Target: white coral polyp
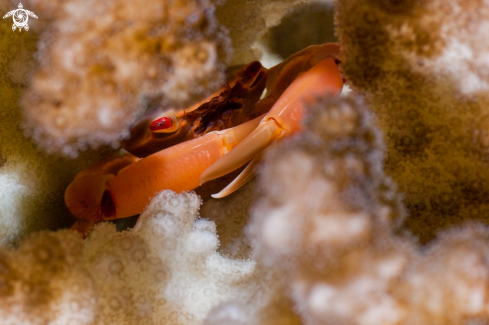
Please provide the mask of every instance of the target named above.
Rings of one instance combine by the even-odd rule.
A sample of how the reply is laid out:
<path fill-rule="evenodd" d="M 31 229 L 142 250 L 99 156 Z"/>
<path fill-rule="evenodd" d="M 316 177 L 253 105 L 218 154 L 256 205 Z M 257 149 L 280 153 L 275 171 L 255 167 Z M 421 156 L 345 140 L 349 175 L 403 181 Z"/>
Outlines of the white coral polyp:
<path fill-rule="evenodd" d="M 271 210 L 261 229 L 263 238 L 268 247 L 274 250 L 279 250 L 282 248 L 289 246 L 293 243 L 296 232 L 292 230 L 290 224 L 291 220 L 290 215 L 294 213 L 294 205 L 284 205 L 286 206 Z"/>
<path fill-rule="evenodd" d="M 443 76 L 448 76 L 452 82 L 454 82 L 462 92 L 469 95 L 475 93 L 489 90 L 489 60 L 487 56 L 489 49 L 486 52 L 478 53 L 473 52 L 472 46 L 462 39 L 452 38 L 444 49 L 441 55 L 432 61 L 433 67 L 433 72 Z"/>
<path fill-rule="evenodd" d="M 326 215 L 319 215 L 313 218 L 314 229 L 310 235 L 309 238 L 312 243 L 317 244 L 323 243 L 326 244 L 346 244 L 353 239 L 361 237 L 366 237 L 370 231 L 370 226 L 368 217 L 362 214 L 352 215 L 337 213 L 338 214 Z"/>

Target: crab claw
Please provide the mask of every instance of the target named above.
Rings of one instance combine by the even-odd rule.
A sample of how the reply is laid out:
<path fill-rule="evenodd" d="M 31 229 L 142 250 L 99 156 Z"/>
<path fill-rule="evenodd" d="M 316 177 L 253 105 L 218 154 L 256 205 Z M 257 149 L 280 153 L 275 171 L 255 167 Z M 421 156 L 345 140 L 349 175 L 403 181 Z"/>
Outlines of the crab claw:
<path fill-rule="evenodd" d="M 214 198 L 223 198 L 239 189 L 254 177 L 256 170 L 263 156 L 264 150 L 255 156 L 241 173 L 230 183 L 223 189 L 219 193 L 210 195 Z"/>
<path fill-rule="evenodd" d="M 304 106 L 316 96 L 328 93 L 334 95 L 339 94 L 343 86 L 343 81 L 338 68 L 333 59 L 327 58 L 316 63 L 313 67 L 296 78 L 277 101 L 255 130 L 227 154 L 213 164 L 202 173 L 199 180 L 200 185 L 206 182 L 224 175 L 240 167 L 278 140 L 288 135 L 295 133 L 301 129 L 301 122 L 304 112 Z M 249 179 L 254 167 L 242 172 L 234 182 L 241 183 L 241 179 Z M 229 187 L 215 196 L 222 197 L 231 193 L 235 190 L 235 186 Z"/>
<path fill-rule="evenodd" d="M 178 193 L 195 189 L 198 185 L 198 179 L 201 173 L 230 150 L 256 128 L 260 121 L 259 118 L 230 129 L 209 133 L 201 137 L 188 141 L 179 144 L 151 155 L 121 170 L 116 177 L 107 182 L 107 189 L 103 195 L 106 200 L 102 202 L 105 220 L 127 217 L 141 213 L 152 197 L 158 192 L 165 189 L 171 189 Z"/>
<path fill-rule="evenodd" d="M 113 179 L 118 172 L 127 166 L 132 164 L 140 159 L 129 154 L 121 157 L 117 155 L 106 160 L 97 163 L 77 174 L 73 181 L 69 185 L 66 190 L 64 199 L 67 206 L 71 213 L 80 218 L 72 228 L 85 235 L 92 228 L 94 224 L 104 219 L 103 216 L 108 213 L 103 208 L 107 206 L 102 202 L 107 198 L 103 195 L 106 193 L 108 182 Z"/>
<path fill-rule="evenodd" d="M 65 202 L 70 211 L 80 219 L 72 228 L 84 234 L 88 232 L 94 224 L 101 221 L 127 217 L 141 213 L 152 197 L 158 192 L 165 189 L 171 189 L 177 192 L 189 191 L 197 187 L 200 174 L 209 166 L 228 152 L 257 127 L 263 115 L 255 119 L 233 128 L 211 133 L 158 152 L 145 158 L 141 159 L 129 155 L 101 162 L 79 173 L 68 187 L 65 193 Z"/>

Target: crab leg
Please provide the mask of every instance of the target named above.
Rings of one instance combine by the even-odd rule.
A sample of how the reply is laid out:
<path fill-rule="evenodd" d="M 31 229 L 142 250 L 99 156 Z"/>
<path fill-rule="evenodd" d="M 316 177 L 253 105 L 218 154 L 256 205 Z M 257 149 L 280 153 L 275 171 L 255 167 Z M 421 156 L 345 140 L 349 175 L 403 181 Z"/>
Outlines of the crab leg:
<path fill-rule="evenodd" d="M 264 151 L 259 152 L 249 163 L 243 171 L 230 183 L 223 189 L 219 193 L 210 195 L 214 198 L 222 198 L 234 192 L 243 186 L 254 177 L 257 168 L 263 156 Z"/>
<path fill-rule="evenodd" d="M 304 114 L 305 104 L 310 101 L 316 96 L 327 93 L 335 95 L 340 93 L 343 85 L 343 81 L 338 68 L 334 61 L 330 58 L 326 58 L 317 63 L 310 69 L 297 77 L 285 91 L 262 121 L 259 126 L 231 151 L 213 164 L 202 173 L 199 180 L 200 185 L 208 181 L 222 176 L 240 167 L 250 160 L 276 141 L 288 135 L 295 133 L 301 129 L 301 121 Z M 232 191 L 227 190 L 216 195 L 220 197 L 230 194 Z M 251 177 L 243 172 L 239 177 L 246 178 Z M 234 186 L 231 190 L 235 190 Z"/>
<path fill-rule="evenodd" d="M 255 119 L 233 128 L 221 131 L 213 132 L 201 137 L 180 144 L 161 151 L 142 159 L 124 157 L 95 165 L 79 174 L 65 192 L 65 201 L 70 211 L 78 217 L 86 220 L 75 227 L 83 232 L 97 221 L 128 217 L 141 213 L 152 197 L 158 192 L 164 189 L 170 189 L 177 192 L 188 191 L 198 187 L 198 180 L 201 173 L 235 146 L 256 128 L 263 116 Z"/>

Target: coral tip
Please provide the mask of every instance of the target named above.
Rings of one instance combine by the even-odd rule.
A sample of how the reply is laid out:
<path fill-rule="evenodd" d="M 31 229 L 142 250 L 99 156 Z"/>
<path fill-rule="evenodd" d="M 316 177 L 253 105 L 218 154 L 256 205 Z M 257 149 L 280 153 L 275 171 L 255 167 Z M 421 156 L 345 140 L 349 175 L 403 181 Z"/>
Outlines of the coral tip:
<path fill-rule="evenodd" d="M 151 122 L 150 126 L 150 130 L 153 132 L 157 132 L 163 130 L 168 129 L 172 126 L 172 122 L 171 118 L 167 117 L 161 117 Z"/>

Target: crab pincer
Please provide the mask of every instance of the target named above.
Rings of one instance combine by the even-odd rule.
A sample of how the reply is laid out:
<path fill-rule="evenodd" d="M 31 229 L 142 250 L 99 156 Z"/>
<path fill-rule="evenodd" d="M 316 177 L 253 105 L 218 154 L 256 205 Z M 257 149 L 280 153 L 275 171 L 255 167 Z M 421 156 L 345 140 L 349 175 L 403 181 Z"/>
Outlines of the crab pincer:
<path fill-rule="evenodd" d="M 154 194 L 164 189 L 171 189 L 177 192 L 189 191 L 197 187 L 200 174 L 207 168 L 228 152 L 256 128 L 263 116 L 227 130 L 212 132 L 201 137 L 190 140 L 160 151 L 145 158 L 140 159 L 131 155 L 127 155 L 97 164 L 79 173 L 68 187 L 65 193 L 65 201 L 68 208 L 74 215 L 84 220 L 76 224 L 75 228 L 84 234 L 93 224 L 101 221 L 127 217 L 141 213 Z"/>
<path fill-rule="evenodd" d="M 327 93 L 334 95 L 338 94 L 343 86 L 343 81 L 334 61 L 330 58 L 326 58 L 317 63 L 306 72 L 296 78 L 284 92 L 261 122 L 257 128 L 225 156 L 214 163 L 202 173 L 199 179 L 199 185 L 211 180 L 228 174 L 251 160 L 250 165 L 235 180 L 219 193 L 212 195 L 216 198 L 227 196 L 241 186 L 250 179 L 252 175 L 263 150 L 282 138 L 300 131 L 301 121 L 304 114 L 305 106 L 316 96 Z"/>

